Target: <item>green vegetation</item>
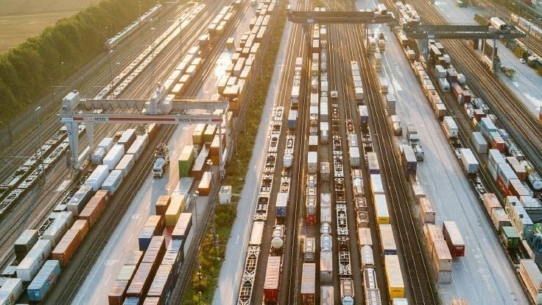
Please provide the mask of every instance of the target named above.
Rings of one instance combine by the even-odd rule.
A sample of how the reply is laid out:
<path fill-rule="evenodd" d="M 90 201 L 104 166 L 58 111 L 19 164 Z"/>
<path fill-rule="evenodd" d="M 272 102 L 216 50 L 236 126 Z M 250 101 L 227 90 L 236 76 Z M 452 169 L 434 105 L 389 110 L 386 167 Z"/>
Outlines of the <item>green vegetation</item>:
<path fill-rule="evenodd" d="M 103 45 L 106 38 L 105 27 L 111 28 L 111 33 L 116 33 L 126 25 L 136 19 L 139 13 L 138 2 L 130 0 L 105 0 L 91 6 L 72 17 L 60 20 L 52 27 L 46 28 L 41 35 L 29 39 L 18 47 L 0 56 L 0 117 L 0 121 L 9 122 L 17 115 L 26 109 L 32 106 L 35 101 L 50 91 L 53 85 L 58 83 L 65 77 L 73 73 L 103 51 Z M 141 0 L 141 8 L 146 10 L 156 3 L 152 0 Z"/>
<path fill-rule="evenodd" d="M 247 111 L 244 124 L 240 136 L 234 145 L 236 146 L 236 155 L 227 166 L 227 174 L 222 185 L 232 185 L 233 194 L 240 193 L 244 185 L 244 178 L 246 174 L 256 136 L 272 75 L 286 20 L 285 3 L 281 5 L 276 27 L 269 27 L 273 30 L 267 52 L 263 58 L 261 72 L 254 85 L 255 91 L 251 102 L 251 107 L 247 107 Z M 218 256 L 221 260 L 217 260 L 217 249 L 213 239 L 212 228 L 208 228 L 204 242 L 199 251 L 199 259 L 201 268 L 195 270 L 192 276 L 192 283 L 182 304 L 211 304 L 214 295 L 225 250 L 224 246 L 227 242 L 235 219 L 238 200 L 235 196 L 231 205 L 216 205 L 216 231 L 219 238 Z M 199 300 L 199 292 L 201 292 L 201 300 Z M 237 290 L 230 293 L 237 294 Z"/>

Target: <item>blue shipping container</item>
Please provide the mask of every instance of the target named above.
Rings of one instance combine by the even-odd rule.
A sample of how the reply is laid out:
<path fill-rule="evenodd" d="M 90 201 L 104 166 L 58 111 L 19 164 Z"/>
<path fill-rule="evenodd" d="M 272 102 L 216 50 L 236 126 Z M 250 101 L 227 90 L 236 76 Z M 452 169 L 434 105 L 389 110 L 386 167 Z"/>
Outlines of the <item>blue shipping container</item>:
<path fill-rule="evenodd" d="M 290 110 L 288 120 L 288 125 L 289 129 L 294 129 L 296 128 L 296 124 L 298 113 L 298 111 L 296 110 Z"/>
<path fill-rule="evenodd" d="M 41 269 L 28 287 L 27 292 L 29 300 L 34 301 L 41 301 L 50 289 L 54 284 L 60 273 L 60 262 L 57 260 L 47 260 Z"/>
<path fill-rule="evenodd" d="M 144 227 L 141 232 L 139 236 L 138 242 L 140 251 L 146 251 L 150 243 L 152 238 L 154 235 L 155 228 L 151 227 Z"/>
<path fill-rule="evenodd" d="M 139 298 L 135 297 L 130 297 L 125 299 L 123 305 L 139 305 L 140 301 L 139 303 Z"/>

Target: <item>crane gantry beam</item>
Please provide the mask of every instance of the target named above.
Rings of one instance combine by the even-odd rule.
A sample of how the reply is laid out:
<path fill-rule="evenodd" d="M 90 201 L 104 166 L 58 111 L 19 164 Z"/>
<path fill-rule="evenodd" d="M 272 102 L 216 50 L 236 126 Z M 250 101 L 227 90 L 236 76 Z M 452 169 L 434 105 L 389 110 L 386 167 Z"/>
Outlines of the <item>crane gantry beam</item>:
<path fill-rule="evenodd" d="M 393 22 L 394 18 L 393 14 L 389 13 L 384 15 L 376 13 L 371 11 L 367 12 L 367 11 L 362 12 L 358 11 L 290 11 L 288 14 L 288 20 L 294 23 L 311 24 L 315 23 L 320 24 L 330 24 L 337 23 L 339 24 L 352 23 L 376 24 Z"/>
<path fill-rule="evenodd" d="M 525 33 L 518 31 L 512 31 L 508 30 L 504 31 L 497 31 L 486 25 L 412 25 L 408 26 L 404 26 L 403 31 L 408 38 L 419 39 L 508 39 L 526 37 Z"/>

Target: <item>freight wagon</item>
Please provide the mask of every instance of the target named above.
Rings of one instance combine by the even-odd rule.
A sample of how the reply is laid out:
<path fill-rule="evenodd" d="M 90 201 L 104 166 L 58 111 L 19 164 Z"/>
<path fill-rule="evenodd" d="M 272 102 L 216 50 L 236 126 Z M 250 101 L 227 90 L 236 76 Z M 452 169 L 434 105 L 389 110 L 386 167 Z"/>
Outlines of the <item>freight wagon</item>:
<path fill-rule="evenodd" d="M 346 305 L 353 305 L 354 303 L 354 295 L 355 297 L 354 290 L 354 283 L 352 279 L 342 278 L 340 280 L 341 300 L 341 304 Z"/>
<path fill-rule="evenodd" d="M 321 284 L 332 284 L 333 278 L 333 253 L 329 251 L 321 251 L 320 254 L 320 274 L 319 278 Z"/>
<path fill-rule="evenodd" d="M 303 248 L 304 262 L 311 263 L 309 262 L 314 262 L 315 258 L 315 254 L 316 244 L 315 238 L 305 238 Z"/>
<path fill-rule="evenodd" d="M 302 268 L 301 288 L 302 304 L 305 305 L 315 305 L 315 292 L 316 290 L 315 285 L 316 267 L 315 263 L 303 263 Z"/>
<path fill-rule="evenodd" d="M 281 256 L 269 256 L 268 258 L 266 271 L 264 283 L 264 300 L 266 304 L 274 304 L 278 302 L 279 286 L 279 282 L 281 266 Z"/>
<path fill-rule="evenodd" d="M 192 213 L 181 213 L 177 222 L 173 230 L 171 235 L 173 240 L 174 239 L 181 240 L 185 241 L 188 236 L 190 232 L 192 224 Z"/>
<path fill-rule="evenodd" d="M 390 219 L 386 197 L 385 195 L 381 194 L 378 194 L 374 195 L 374 204 L 375 208 L 376 218 L 378 224 L 388 224 L 390 223 Z"/>
<path fill-rule="evenodd" d="M 335 304 L 334 300 L 334 287 L 332 286 L 328 286 L 322 285 L 320 288 L 320 305 L 331 305 Z"/>

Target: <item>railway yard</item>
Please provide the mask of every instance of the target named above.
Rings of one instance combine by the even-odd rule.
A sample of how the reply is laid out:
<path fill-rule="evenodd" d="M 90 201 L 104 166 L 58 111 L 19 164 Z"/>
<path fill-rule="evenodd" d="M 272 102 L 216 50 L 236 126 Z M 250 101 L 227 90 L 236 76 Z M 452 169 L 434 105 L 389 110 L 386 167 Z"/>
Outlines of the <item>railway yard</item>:
<path fill-rule="evenodd" d="M 222 259 L 216 285 L 212 304 L 457 304 L 542 304 L 542 177 L 542 79 L 532 67 L 542 64 L 542 41 L 536 19 L 521 17 L 499 5 L 481 2 L 475 7 L 465 7 L 463 1 L 335 1 L 224 0 L 162 3 L 153 7 L 119 33 L 105 41 L 103 54 L 62 85 L 13 129 L 38 128 L 22 142 L 7 148 L 0 176 L 0 304 L 203 304 L 202 291 L 195 291 L 194 274 L 202 271 L 199 254 L 207 229 L 213 227 L 215 206 L 235 202 L 238 210 Z M 409 39 L 411 29 L 419 25 L 476 24 L 475 18 L 485 18 L 492 32 L 527 34 L 515 41 L 531 52 L 522 62 L 503 40 L 479 39 Z M 247 138 L 246 114 L 256 98 L 258 80 L 269 74 L 271 79 L 252 148 L 235 147 L 241 137 Z M 253 150 L 240 194 L 234 194 L 222 181 L 239 162 L 237 150 Z M 516 71 L 512 78 L 500 70 L 492 71 L 488 49 L 496 51 L 501 64 Z M 274 35 L 281 37 L 272 71 L 266 71 L 263 63 L 270 57 Z M 357 19 L 345 12 L 361 12 Z"/>

